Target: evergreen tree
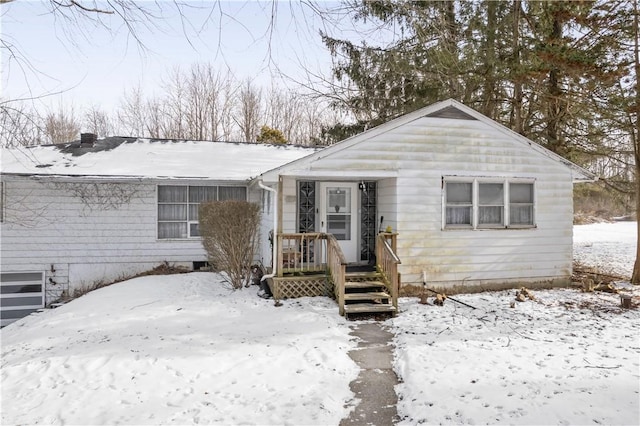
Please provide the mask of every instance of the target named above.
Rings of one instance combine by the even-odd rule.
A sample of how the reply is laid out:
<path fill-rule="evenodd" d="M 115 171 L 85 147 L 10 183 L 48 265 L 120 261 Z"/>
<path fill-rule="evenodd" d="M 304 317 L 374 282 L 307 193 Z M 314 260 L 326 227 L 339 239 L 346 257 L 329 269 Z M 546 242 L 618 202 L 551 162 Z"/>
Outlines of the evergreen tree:
<path fill-rule="evenodd" d="M 278 144 L 286 144 L 287 141 L 283 134 L 280 130 L 271 128 L 271 127 L 265 125 L 260 128 L 260 133 L 257 137 L 257 142 L 261 143 Z"/>
<path fill-rule="evenodd" d="M 447 1 L 421 2 L 400 2 L 385 0 L 374 2 L 363 2 L 356 5 L 353 11 L 355 20 L 379 28 L 382 41 L 377 45 L 365 40 L 359 43 L 344 39 L 340 40 L 323 33 L 323 40 L 336 59 L 333 74 L 341 89 L 346 95 L 338 106 L 345 107 L 359 122 L 366 123 L 366 127 L 371 127 L 399 115 L 412 111 L 441 99 L 451 97 L 464 101 L 466 97 L 462 78 L 464 66 L 460 62 L 460 53 L 459 49 L 462 31 L 455 14 L 457 2 Z M 389 37 L 393 33 L 399 34 L 399 38 Z"/>
<path fill-rule="evenodd" d="M 635 192 L 636 210 L 640 211 L 638 142 L 640 138 L 640 99 L 637 76 L 640 69 L 638 27 L 638 0 L 546 1 L 533 0 L 483 1 L 363 1 L 355 3 L 351 11 L 356 22 L 361 23 L 368 33 L 359 42 L 322 35 L 334 58 L 333 72 L 337 85 L 336 94 L 345 93 L 336 106 L 345 108 L 356 119 L 354 123 L 343 123 L 323 132 L 327 140 L 345 137 L 440 100 L 453 97 L 570 160 L 593 168 L 605 163 L 615 165 L 615 170 L 607 169 L 605 183 L 622 191 Z M 633 281 L 640 282 L 640 266 L 636 260 Z"/>
<path fill-rule="evenodd" d="M 593 2 L 574 2 L 513 0 L 509 2 L 482 1 L 478 2 L 450 1 L 416 2 L 383 1 L 357 3 L 353 10 L 354 18 L 383 34 L 358 43 L 323 35 L 323 39 L 335 58 L 334 77 L 345 94 L 340 103 L 356 118 L 358 126 L 353 126 L 353 131 L 374 126 L 390 119 L 443 99 L 454 98 L 529 137 L 562 155 L 576 157 L 580 147 L 588 146 L 595 136 L 585 132 L 584 123 L 594 119 L 584 105 L 594 85 L 613 84 L 615 73 L 611 72 L 606 51 L 609 40 L 600 36 L 597 26 L 602 24 L 601 4 Z M 383 41 L 373 44 L 376 39 Z"/>

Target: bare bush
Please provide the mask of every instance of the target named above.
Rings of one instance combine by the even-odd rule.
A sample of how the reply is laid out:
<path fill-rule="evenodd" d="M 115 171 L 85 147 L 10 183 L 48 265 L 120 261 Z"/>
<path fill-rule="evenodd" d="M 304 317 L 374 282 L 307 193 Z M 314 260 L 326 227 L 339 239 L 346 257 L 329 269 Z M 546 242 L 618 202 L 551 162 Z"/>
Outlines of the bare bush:
<path fill-rule="evenodd" d="M 260 221 L 260 210 L 257 204 L 244 201 L 230 200 L 226 201 L 216 201 L 199 204 L 199 227 L 203 244 L 209 259 L 209 263 L 217 269 L 226 273 L 231 284 L 234 289 L 241 289 L 250 276 L 250 267 L 257 249 L 258 237 L 258 229 Z"/>

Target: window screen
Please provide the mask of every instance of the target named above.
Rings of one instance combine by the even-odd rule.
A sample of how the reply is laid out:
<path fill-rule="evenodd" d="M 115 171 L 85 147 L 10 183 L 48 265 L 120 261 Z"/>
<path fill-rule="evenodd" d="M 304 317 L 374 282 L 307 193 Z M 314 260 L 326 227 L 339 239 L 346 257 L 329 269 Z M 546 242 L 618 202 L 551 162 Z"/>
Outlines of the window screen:
<path fill-rule="evenodd" d="M 472 205 L 472 183 L 448 182 L 446 184 L 446 225 L 471 225 Z"/>
<path fill-rule="evenodd" d="M 534 195 L 533 184 L 527 183 L 512 183 L 509 188 L 510 190 L 510 203 L 509 208 L 510 220 L 510 224 L 516 226 L 532 226 L 534 223 Z"/>
<path fill-rule="evenodd" d="M 478 188 L 478 224 L 488 226 L 504 226 L 504 185 L 501 183 L 479 183 Z"/>

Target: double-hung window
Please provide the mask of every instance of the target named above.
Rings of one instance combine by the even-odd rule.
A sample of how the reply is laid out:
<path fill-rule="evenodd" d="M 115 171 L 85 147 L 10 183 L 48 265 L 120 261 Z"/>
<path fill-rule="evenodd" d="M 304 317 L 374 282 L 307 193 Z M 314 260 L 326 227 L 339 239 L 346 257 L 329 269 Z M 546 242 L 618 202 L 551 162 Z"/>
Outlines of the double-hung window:
<path fill-rule="evenodd" d="M 466 178 L 444 178 L 444 228 L 451 229 L 529 228 L 535 227 L 534 214 L 534 181 L 521 179 Z"/>
<path fill-rule="evenodd" d="M 509 185 L 510 193 L 510 202 L 509 206 L 510 224 L 513 226 L 523 226 L 525 227 L 534 225 L 534 191 L 533 184 L 529 183 L 512 183 Z"/>
<path fill-rule="evenodd" d="M 199 237 L 198 209 L 200 204 L 207 201 L 242 200 L 247 200 L 247 192 L 246 187 L 238 186 L 195 186 L 173 185 L 159 185 L 158 190 L 158 239 L 182 239 Z"/>
<path fill-rule="evenodd" d="M 486 183 L 478 182 L 477 186 L 478 190 L 478 212 L 477 223 L 478 227 L 503 227 L 505 223 L 504 207 L 505 203 L 504 183 Z"/>
<path fill-rule="evenodd" d="M 472 213 L 473 203 L 472 182 L 446 182 L 446 225 L 467 227 L 472 225 Z"/>

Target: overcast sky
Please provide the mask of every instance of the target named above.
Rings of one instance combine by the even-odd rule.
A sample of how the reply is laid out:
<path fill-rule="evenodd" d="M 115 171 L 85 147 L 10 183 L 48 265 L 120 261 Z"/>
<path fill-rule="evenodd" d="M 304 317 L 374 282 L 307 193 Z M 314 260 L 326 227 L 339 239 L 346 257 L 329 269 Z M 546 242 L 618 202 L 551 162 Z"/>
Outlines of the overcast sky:
<path fill-rule="evenodd" d="M 189 6 L 180 8 L 185 16 L 182 20 L 172 1 L 160 3 L 164 18 L 157 23 L 161 28 L 137 27 L 144 49 L 133 39 L 121 22 L 106 16 L 101 17 L 111 29 L 111 33 L 87 21 L 78 28 L 62 19 L 54 19 L 47 1 L 15 1 L 2 6 L 2 40 L 11 43 L 22 57 L 18 60 L 9 58 L 6 49 L 2 49 L 2 97 L 11 99 L 35 97 L 63 91 L 38 101 L 50 106 L 72 103 L 77 109 L 95 104 L 109 111 L 117 105 L 125 90 L 140 85 L 146 94 L 159 89 L 160 80 L 176 65 L 185 69 L 195 62 L 211 62 L 222 70 L 229 68 L 238 79 L 255 78 L 257 83 L 266 86 L 282 72 L 297 79 L 305 79 L 305 69 L 330 74 L 330 56 L 321 43 L 318 32 L 321 22 L 308 7 L 296 2 L 246 1 L 221 2 L 205 1 L 190 2 Z M 271 32 L 273 6 L 277 9 L 274 28 Z M 154 2 L 142 3 L 154 8 Z"/>

